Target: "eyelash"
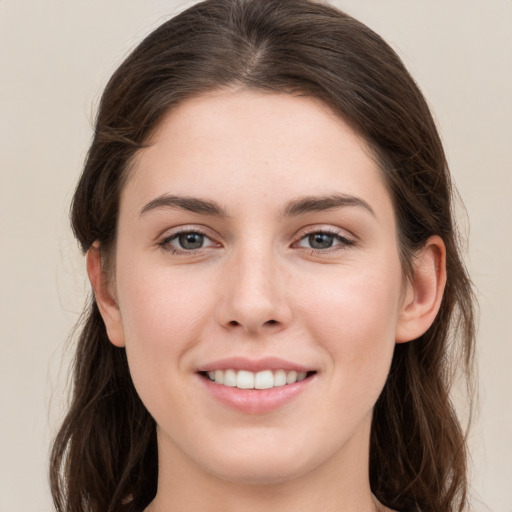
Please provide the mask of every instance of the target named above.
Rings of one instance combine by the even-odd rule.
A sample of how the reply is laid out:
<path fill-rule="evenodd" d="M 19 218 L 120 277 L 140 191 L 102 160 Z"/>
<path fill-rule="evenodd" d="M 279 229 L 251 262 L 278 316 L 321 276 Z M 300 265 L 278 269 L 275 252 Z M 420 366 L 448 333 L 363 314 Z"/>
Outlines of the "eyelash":
<path fill-rule="evenodd" d="M 201 236 L 208 240 L 214 244 L 212 240 L 205 232 L 200 229 L 196 228 L 188 228 L 175 232 L 161 240 L 157 245 L 174 255 L 185 255 L 198 254 L 203 249 L 207 248 L 208 246 L 195 249 L 182 249 L 174 248 L 171 244 L 172 241 L 177 240 L 183 235 L 196 234 Z"/>
<path fill-rule="evenodd" d="M 334 238 L 333 244 L 336 240 L 339 243 L 323 249 L 317 249 L 310 247 L 299 246 L 306 250 L 310 255 L 323 255 L 337 251 L 345 250 L 356 245 L 356 241 L 340 234 L 340 232 L 334 229 L 324 228 L 313 228 L 308 232 L 307 232 L 300 237 L 299 241 L 294 243 L 295 247 L 302 241 L 313 235 L 327 235 Z"/>
<path fill-rule="evenodd" d="M 301 236 L 298 241 L 293 243 L 292 247 L 300 247 L 312 255 L 316 255 L 325 254 L 349 248 L 357 244 L 354 240 L 342 235 L 337 230 L 313 228 Z M 185 255 L 200 254 L 202 250 L 215 245 L 215 243 L 203 230 L 196 228 L 187 228 L 173 233 L 162 240 L 158 242 L 158 246 L 174 255 Z M 170 244 L 182 236 L 190 234 L 196 234 L 201 236 L 205 240 L 209 240 L 212 244 L 205 246 L 195 249 L 177 249 Z M 298 244 L 312 235 L 327 235 L 332 237 L 338 243 L 322 249 L 316 249 L 312 247 L 305 247 Z"/>

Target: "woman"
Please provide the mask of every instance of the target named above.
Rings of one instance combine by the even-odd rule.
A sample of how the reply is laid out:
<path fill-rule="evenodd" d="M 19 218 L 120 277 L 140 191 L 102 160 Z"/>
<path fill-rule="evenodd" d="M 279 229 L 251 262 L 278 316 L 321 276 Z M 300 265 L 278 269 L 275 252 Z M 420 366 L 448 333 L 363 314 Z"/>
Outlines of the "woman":
<path fill-rule="evenodd" d="M 467 504 L 465 439 L 448 397 L 455 362 L 470 374 L 474 334 L 471 286 L 459 255 L 452 217 L 450 179 L 442 146 L 426 102 L 394 51 L 367 27 L 333 8 L 304 0 L 208 0 L 192 7 L 151 33 L 115 72 L 102 97 L 94 137 L 72 206 L 72 226 L 85 253 L 94 296 L 85 314 L 76 355 L 72 404 L 53 447 L 51 475 L 54 500 L 58 511 L 290 510 L 399 511 L 463 511 Z"/>

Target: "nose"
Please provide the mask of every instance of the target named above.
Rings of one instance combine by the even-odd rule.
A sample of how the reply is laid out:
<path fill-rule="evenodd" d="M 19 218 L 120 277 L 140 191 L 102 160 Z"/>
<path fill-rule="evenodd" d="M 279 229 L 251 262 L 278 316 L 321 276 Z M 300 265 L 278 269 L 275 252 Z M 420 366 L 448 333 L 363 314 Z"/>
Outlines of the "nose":
<path fill-rule="evenodd" d="M 289 324 L 292 315 L 289 301 L 287 299 L 289 291 L 287 284 L 286 270 L 279 263 L 271 250 L 255 250 L 248 249 L 237 252 L 227 263 L 222 281 L 221 297 L 217 312 L 219 321 L 224 328 L 241 331 L 253 335 L 279 331 Z"/>

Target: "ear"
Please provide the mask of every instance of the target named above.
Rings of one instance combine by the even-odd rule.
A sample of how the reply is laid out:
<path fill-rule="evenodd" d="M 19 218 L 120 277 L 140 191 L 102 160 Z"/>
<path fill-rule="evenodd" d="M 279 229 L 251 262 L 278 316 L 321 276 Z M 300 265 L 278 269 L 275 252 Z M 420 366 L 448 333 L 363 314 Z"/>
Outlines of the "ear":
<path fill-rule="evenodd" d="M 95 242 L 86 253 L 86 263 L 88 276 L 92 286 L 98 307 L 106 327 L 108 337 L 112 344 L 119 347 L 124 347 L 124 334 L 120 312 L 114 293 L 112 284 L 108 278 L 103 267 L 101 256 L 99 243 Z"/>
<path fill-rule="evenodd" d="M 431 236 L 423 247 L 415 256 L 413 263 L 413 277 L 407 282 L 404 300 L 396 328 L 396 343 L 403 343 L 416 339 L 425 333 L 432 324 L 440 308 L 446 282 L 446 250 L 443 240 L 438 236 Z"/>

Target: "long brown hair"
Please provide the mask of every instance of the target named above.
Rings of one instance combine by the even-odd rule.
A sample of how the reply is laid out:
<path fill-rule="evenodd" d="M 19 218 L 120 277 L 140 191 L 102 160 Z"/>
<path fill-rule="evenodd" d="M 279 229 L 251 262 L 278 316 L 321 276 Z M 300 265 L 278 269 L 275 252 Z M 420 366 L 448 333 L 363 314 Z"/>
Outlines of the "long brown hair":
<path fill-rule="evenodd" d="M 381 502 L 397 511 L 417 505 L 423 512 L 463 511 L 467 504 L 466 441 L 448 396 L 455 367 L 460 367 L 470 383 L 474 335 L 472 287 L 459 254 L 458 240 L 453 221 L 451 183 L 444 151 L 429 109 L 419 89 L 394 51 L 374 32 L 351 17 L 327 5 L 306 0 L 208 0 L 195 5 L 159 27 L 138 46 L 113 75 L 104 92 L 97 117 L 94 137 L 73 201 L 71 213 L 73 230 L 84 252 L 97 240 L 107 260 L 114 248 L 120 191 L 133 156 L 146 142 L 164 114 L 186 98 L 226 86 L 305 95 L 323 100 L 365 139 L 379 161 L 394 204 L 398 224 L 400 253 L 404 270 L 410 273 L 413 254 L 432 235 L 440 235 L 446 244 L 448 280 L 441 308 L 431 328 L 416 341 L 396 346 L 389 378 L 374 410 L 370 457 L 370 479 L 372 491 Z M 125 351 L 110 344 L 96 304 L 92 297 L 84 312 L 74 364 L 73 394 L 69 410 L 52 448 L 50 476 L 55 506 L 59 512 L 140 512 L 155 496 L 158 472 L 155 423 L 139 399 L 131 381 Z"/>

